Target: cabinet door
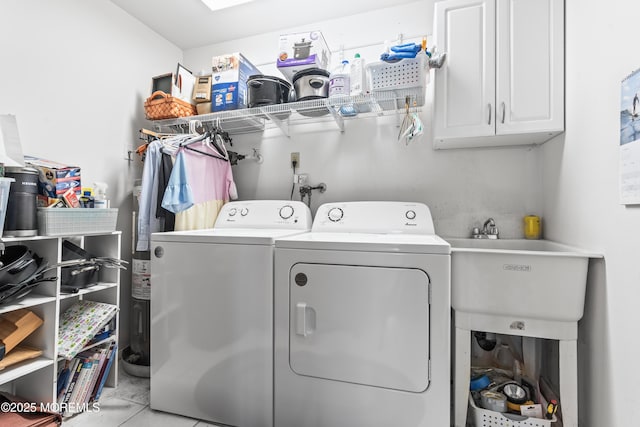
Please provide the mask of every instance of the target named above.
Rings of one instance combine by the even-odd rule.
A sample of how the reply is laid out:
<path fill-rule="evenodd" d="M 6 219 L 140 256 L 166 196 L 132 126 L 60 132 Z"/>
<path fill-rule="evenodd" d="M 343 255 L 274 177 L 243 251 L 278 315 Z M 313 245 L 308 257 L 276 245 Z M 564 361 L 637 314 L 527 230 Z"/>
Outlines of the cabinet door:
<path fill-rule="evenodd" d="M 551 131 L 563 131 L 564 124 L 564 0 L 497 0 L 497 31 L 496 110 L 497 114 L 496 131 L 498 135 L 542 132 Z"/>
<path fill-rule="evenodd" d="M 447 54 L 446 65 L 435 73 L 434 132 L 434 138 L 437 142 L 444 139 L 474 136 L 487 136 L 495 134 L 495 0 L 451 0 L 435 3 L 435 24 L 436 44 L 439 51 Z"/>

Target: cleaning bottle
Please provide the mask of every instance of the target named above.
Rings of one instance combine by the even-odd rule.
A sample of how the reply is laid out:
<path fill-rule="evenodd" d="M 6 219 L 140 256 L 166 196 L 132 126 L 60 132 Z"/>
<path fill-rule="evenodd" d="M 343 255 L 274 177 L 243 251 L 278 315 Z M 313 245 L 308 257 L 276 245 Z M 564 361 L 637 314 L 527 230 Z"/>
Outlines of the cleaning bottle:
<path fill-rule="evenodd" d="M 367 90 L 366 85 L 365 65 L 364 60 L 359 53 L 356 53 L 353 60 L 351 64 L 350 83 L 350 96 L 357 96 L 365 94 Z"/>
<path fill-rule="evenodd" d="M 350 81 L 351 68 L 348 60 L 343 60 L 340 65 L 330 74 L 329 81 L 329 98 L 349 97 L 351 88 Z M 340 105 L 338 110 L 341 116 L 346 117 L 351 117 L 357 115 L 357 111 L 351 101 Z"/>
<path fill-rule="evenodd" d="M 329 97 L 340 96 L 348 96 L 350 93 L 350 65 L 348 60 L 343 60 L 339 66 L 332 72 L 330 73 L 329 82 Z"/>
<path fill-rule="evenodd" d="M 96 182 L 93 184 L 94 192 L 94 208 L 109 208 L 109 201 L 107 198 L 106 194 L 108 187 L 107 183 L 101 182 Z"/>

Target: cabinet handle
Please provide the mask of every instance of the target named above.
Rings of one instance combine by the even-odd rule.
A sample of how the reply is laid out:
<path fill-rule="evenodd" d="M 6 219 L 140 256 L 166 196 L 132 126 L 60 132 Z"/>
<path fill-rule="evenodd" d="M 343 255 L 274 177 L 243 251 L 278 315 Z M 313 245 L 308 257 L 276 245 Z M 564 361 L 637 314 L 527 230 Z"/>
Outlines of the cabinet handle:
<path fill-rule="evenodd" d="M 488 114 L 489 112 L 488 118 L 489 116 L 488 121 L 488 125 L 491 125 L 492 111 L 491 105 L 490 103 L 486 106 L 488 106 Z"/>
<path fill-rule="evenodd" d="M 502 109 L 502 118 L 501 123 L 504 124 L 505 120 L 506 107 L 504 102 L 501 103 Z"/>

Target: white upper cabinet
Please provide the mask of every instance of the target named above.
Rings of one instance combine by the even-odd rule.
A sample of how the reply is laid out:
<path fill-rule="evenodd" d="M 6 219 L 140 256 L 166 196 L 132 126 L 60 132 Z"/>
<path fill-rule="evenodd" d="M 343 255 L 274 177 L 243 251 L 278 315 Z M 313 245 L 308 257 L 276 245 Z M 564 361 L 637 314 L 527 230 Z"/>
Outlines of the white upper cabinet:
<path fill-rule="evenodd" d="M 438 51 L 448 53 L 445 65 L 435 72 L 434 97 L 434 148 L 484 147 L 543 143 L 564 130 L 564 0 L 447 0 L 435 3 L 435 34 Z"/>

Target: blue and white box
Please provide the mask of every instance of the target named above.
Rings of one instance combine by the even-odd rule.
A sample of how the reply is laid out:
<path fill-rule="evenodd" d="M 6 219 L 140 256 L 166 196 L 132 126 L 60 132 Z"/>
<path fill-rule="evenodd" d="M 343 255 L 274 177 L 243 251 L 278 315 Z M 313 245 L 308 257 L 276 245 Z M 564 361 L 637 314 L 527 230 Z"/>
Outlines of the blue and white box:
<path fill-rule="evenodd" d="M 235 53 L 212 57 L 212 97 L 211 108 L 213 112 L 231 110 L 242 108 L 246 108 L 247 102 L 247 80 L 251 75 L 261 74 L 257 68 L 240 53 Z"/>
<path fill-rule="evenodd" d="M 320 31 L 305 32 L 281 35 L 279 39 L 279 46 L 277 62 L 277 66 L 281 73 L 291 82 L 295 73 L 310 68 L 319 68 L 326 71 L 330 63 L 331 55 L 324 37 Z"/>

